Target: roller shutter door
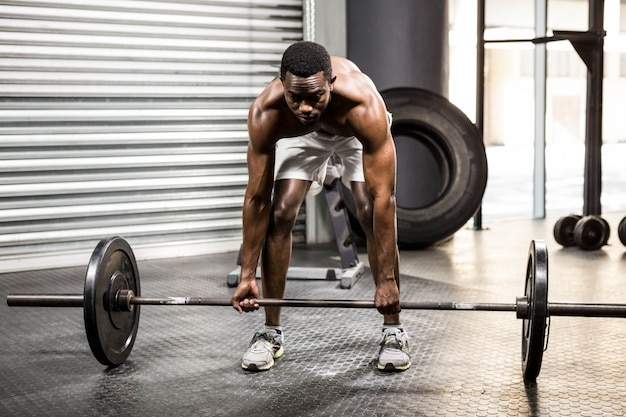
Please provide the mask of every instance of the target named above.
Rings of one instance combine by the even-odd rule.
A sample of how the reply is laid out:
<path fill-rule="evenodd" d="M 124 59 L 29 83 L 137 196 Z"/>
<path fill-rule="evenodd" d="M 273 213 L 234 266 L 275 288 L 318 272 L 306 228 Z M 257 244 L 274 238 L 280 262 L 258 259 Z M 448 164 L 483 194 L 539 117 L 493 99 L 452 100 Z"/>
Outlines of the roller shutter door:
<path fill-rule="evenodd" d="M 250 102 L 276 74 L 282 52 L 290 42 L 302 39 L 302 0 L 145 1 L 115 0 L 92 2 L 68 0 L 0 1 L 0 272 L 85 264 L 99 238 L 118 234 L 127 238 L 141 259 L 237 250 L 241 241 L 241 209 L 247 176 L 245 153 L 247 144 L 246 119 Z"/>

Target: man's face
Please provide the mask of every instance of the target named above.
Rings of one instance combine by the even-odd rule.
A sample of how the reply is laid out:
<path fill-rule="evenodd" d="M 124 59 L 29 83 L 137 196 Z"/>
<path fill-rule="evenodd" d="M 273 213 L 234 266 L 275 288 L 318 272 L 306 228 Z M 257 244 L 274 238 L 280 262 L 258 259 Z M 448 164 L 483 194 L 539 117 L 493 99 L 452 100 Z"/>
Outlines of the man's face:
<path fill-rule="evenodd" d="M 287 72 L 283 80 L 284 94 L 286 102 L 290 109 L 293 113 L 303 125 L 313 125 L 317 123 L 330 101 L 332 88 L 333 88 L 334 76 L 329 82 L 325 77 L 323 72 L 319 72 L 309 77 L 299 77 Z"/>

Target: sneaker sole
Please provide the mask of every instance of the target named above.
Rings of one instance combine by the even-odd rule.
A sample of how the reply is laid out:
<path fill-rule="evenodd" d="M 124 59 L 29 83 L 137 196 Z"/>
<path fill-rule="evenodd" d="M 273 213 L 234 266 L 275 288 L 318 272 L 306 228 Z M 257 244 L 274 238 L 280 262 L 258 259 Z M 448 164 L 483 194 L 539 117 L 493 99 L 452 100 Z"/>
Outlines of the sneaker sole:
<path fill-rule="evenodd" d="M 395 366 L 391 363 L 384 364 L 378 363 L 377 368 L 382 371 L 387 372 L 401 372 L 406 370 L 410 368 L 411 364 L 411 362 L 406 363 L 408 364 L 401 365 L 397 365 Z"/>
<path fill-rule="evenodd" d="M 253 363 L 248 365 L 247 365 L 243 363 L 241 365 L 242 369 L 253 372 L 257 372 L 266 371 L 272 368 L 275 362 L 273 360 L 265 365 L 259 366 Z"/>

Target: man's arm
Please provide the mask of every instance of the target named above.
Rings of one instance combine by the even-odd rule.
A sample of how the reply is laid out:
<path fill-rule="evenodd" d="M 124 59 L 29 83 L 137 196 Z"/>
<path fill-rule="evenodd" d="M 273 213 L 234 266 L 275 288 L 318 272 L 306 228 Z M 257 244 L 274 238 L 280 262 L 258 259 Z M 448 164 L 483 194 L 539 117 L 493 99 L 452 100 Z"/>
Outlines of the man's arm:
<path fill-rule="evenodd" d="M 259 257 L 266 235 L 268 227 L 271 202 L 271 192 L 273 184 L 274 150 L 269 151 L 258 149 L 251 143 L 248 148 L 247 159 L 249 179 L 244 198 L 243 209 L 243 237 L 242 260 L 242 277 L 251 279 L 256 277 L 256 270 Z"/>
<path fill-rule="evenodd" d="M 396 179 L 396 152 L 387 117 L 386 109 L 382 100 L 376 95 L 373 99 L 356 109 L 355 120 L 353 127 L 357 137 L 363 144 L 363 164 L 366 188 L 373 201 L 373 229 L 378 267 L 378 275 L 375 279 L 377 289 L 375 301 L 379 311 L 384 314 L 394 314 L 400 311 L 399 298 L 399 284 L 396 280 L 397 252 L 396 197 L 395 193 Z"/>
<path fill-rule="evenodd" d="M 240 283 L 233 296 L 233 307 L 240 312 L 254 309 L 259 307 L 246 301 L 242 307 L 240 301 L 258 298 L 258 287 L 256 283 L 256 271 L 261 251 L 267 234 L 271 205 L 271 194 L 273 186 L 274 166 L 275 155 L 274 150 L 275 141 L 270 136 L 267 126 L 271 124 L 264 113 L 253 105 L 250 112 L 248 125 L 249 141 L 247 154 L 248 180 L 244 198 L 242 217 L 243 227 L 243 236 Z"/>

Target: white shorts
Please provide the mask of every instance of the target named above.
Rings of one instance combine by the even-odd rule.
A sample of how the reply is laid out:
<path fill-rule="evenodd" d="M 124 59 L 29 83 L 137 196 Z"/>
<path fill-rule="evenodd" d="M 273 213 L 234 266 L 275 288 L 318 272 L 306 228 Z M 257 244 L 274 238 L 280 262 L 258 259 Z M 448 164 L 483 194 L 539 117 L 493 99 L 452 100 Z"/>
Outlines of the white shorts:
<path fill-rule="evenodd" d="M 337 154 L 341 159 L 343 167 L 342 180 L 348 187 L 351 181 L 364 181 L 364 177 L 362 161 L 362 145 L 356 137 L 347 137 L 318 132 L 312 132 L 303 136 L 286 138 L 279 140 L 276 145 L 275 179 L 294 179 L 307 180 L 312 182 L 310 193 L 314 195 L 319 193 L 323 188 L 328 162 L 333 153 Z"/>
<path fill-rule="evenodd" d="M 276 145 L 275 172 L 275 180 L 286 179 L 294 179 L 307 180 L 312 182 L 309 193 L 314 195 L 319 193 L 323 188 L 328 162 L 333 153 L 341 158 L 342 166 L 340 170 L 342 181 L 349 188 L 352 181 L 364 182 L 362 155 L 363 146 L 355 136 L 347 137 L 316 131 L 302 136 L 286 138 L 279 140 Z M 393 118 L 391 113 L 387 111 L 388 129 L 392 126 Z"/>

